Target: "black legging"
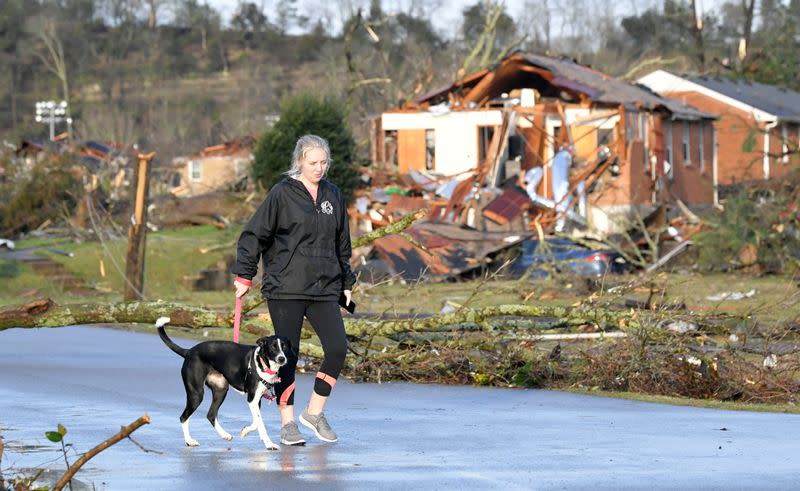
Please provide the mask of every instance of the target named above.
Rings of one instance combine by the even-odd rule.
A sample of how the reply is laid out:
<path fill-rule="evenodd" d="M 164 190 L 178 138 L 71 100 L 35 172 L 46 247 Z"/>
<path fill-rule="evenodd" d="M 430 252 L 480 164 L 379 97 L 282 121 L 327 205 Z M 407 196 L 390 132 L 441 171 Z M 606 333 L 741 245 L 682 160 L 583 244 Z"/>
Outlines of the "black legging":
<path fill-rule="evenodd" d="M 324 354 L 324 359 L 315 380 L 314 393 L 328 397 L 343 367 L 348 344 L 340 309 L 338 303 L 333 301 L 289 300 L 272 299 L 267 302 L 276 335 L 287 337 L 291 343 L 291 352 L 286 363 L 278 372 L 281 381 L 275 385 L 276 397 L 280 405 L 294 405 L 295 370 L 298 359 L 301 330 L 304 316 L 308 319 L 321 342 Z"/>

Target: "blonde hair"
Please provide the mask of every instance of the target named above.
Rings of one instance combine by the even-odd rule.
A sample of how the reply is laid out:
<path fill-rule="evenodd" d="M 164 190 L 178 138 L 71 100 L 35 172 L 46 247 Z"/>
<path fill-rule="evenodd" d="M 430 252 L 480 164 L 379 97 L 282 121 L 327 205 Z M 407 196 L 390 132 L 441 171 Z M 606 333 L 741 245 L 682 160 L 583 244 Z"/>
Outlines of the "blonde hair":
<path fill-rule="evenodd" d="M 322 149 L 326 155 L 328 163 L 325 172 L 325 176 L 330 168 L 332 161 L 330 154 L 330 149 L 327 140 L 316 135 L 307 134 L 302 136 L 297 140 L 295 148 L 293 152 L 291 167 L 284 173 L 288 176 L 295 178 L 299 177 L 301 173 L 300 166 L 300 161 L 305 158 L 306 153 L 310 150 L 316 148 Z"/>

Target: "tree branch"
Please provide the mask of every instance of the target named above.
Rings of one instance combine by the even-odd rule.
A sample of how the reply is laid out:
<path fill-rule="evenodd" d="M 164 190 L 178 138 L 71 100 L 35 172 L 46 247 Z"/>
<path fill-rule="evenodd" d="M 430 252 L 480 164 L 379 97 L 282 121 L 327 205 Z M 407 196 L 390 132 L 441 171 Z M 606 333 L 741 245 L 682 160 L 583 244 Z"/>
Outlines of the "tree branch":
<path fill-rule="evenodd" d="M 81 467 L 93 457 L 102 451 L 108 448 L 127 437 L 137 429 L 145 424 L 150 424 L 150 417 L 146 414 L 141 417 L 129 425 L 121 428 L 120 432 L 88 451 L 80 458 L 71 465 L 67 471 L 55 485 L 52 491 L 59 491 L 63 489 Z"/>
<path fill-rule="evenodd" d="M 352 241 L 352 247 L 355 248 L 367 245 L 377 239 L 385 236 L 401 232 L 412 225 L 415 222 L 425 216 L 427 212 L 424 210 L 417 210 L 419 211 L 407 215 L 400 220 L 394 223 L 373 231 L 357 238 Z"/>

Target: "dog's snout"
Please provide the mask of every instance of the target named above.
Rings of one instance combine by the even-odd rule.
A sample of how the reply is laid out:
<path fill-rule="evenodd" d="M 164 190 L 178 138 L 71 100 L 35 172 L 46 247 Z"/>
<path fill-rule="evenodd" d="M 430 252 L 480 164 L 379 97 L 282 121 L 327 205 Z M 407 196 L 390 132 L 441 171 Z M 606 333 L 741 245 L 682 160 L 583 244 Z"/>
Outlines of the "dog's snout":
<path fill-rule="evenodd" d="M 287 360 L 285 356 L 283 355 L 279 355 L 276 360 L 279 364 L 283 365 L 285 364 Z"/>

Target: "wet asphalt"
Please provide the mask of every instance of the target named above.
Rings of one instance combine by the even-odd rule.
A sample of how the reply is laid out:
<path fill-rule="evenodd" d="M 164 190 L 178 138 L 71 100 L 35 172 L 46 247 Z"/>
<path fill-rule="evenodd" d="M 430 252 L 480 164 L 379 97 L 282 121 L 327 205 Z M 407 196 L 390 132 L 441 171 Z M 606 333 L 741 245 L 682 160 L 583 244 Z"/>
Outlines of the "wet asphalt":
<path fill-rule="evenodd" d="M 800 415 L 725 411 L 653 404 L 551 391 L 421 385 L 401 383 L 338 383 L 325 411 L 340 440 L 335 444 L 319 443 L 306 430 L 306 447 L 284 447 L 278 452 L 266 452 L 254 433 L 242 440 L 237 431 L 251 421 L 243 396 L 232 390 L 220 411 L 221 424 L 236 437 L 230 443 L 220 439 L 205 418 L 209 396 L 192 419 L 192 435 L 202 446 L 187 449 L 177 420 L 185 402 L 180 376 L 181 359 L 164 346 L 156 335 L 95 327 L 71 327 L 54 329 L 13 329 L 0 332 L 0 434 L 7 444 L 1 467 L 6 477 L 46 468 L 44 484 L 52 484 L 64 467 L 58 449 L 43 436 L 60 422 L 68 428 L 67 440 L 79 452 L 86 451 L 147 412 L 153 421 L 133 434 L 135 441 L 152 452 L 145 452 L 130 441 L 122 441 L 90 460 L 79 472 L 76 489 L 120 490 L 323 489 L 800 489 Z M 279 418 L 274 404 L 262 406 L 267 429 L 274 442 L 279 440 Z M 314 382 L 311 375 L 298 376 L 297 404 L 305 403 Z M 197 342 L 174 336 L 183 347 Z"/>

